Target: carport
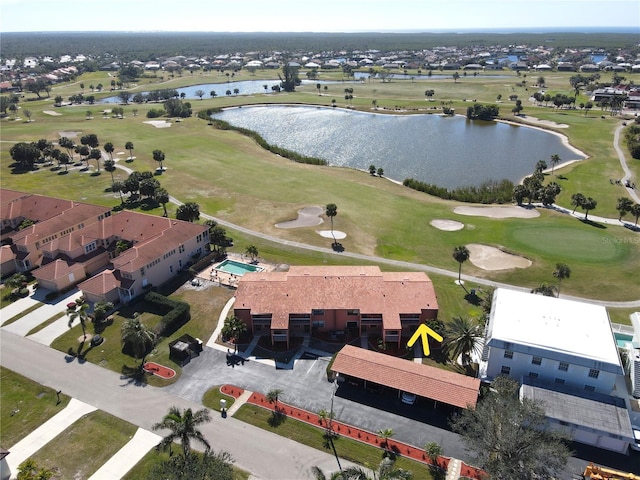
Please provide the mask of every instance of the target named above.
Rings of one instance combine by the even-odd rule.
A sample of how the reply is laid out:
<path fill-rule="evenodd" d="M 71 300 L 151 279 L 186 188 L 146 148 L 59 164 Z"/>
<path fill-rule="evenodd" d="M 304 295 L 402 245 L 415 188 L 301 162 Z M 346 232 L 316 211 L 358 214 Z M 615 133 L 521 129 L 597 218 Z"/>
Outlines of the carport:
<path fill-rule="evenodd" d="M 461 408 L 475 407 L 479 392 L 480 380 L 467 376 L 369 350 L 347 345 L 339 351 L 331 367 L 332 371 L 347 378 L 364 380 L 366 388 L 367 382 L 414 394 L 418 396 Z"/>

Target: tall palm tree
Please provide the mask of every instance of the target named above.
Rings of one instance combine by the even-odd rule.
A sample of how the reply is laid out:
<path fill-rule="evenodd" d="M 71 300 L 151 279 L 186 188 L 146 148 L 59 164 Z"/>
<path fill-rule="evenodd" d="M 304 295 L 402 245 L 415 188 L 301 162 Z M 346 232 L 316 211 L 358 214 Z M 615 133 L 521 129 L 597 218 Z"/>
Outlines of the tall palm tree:
<path fill-rule="evenodd" d="M 78 320 L 82 328 L 83 334 L 83 341 L 85 341 L 87 337 L 86 330 L 86 323 L 89 318 L 88 313 L 89 307 L 88 303 L 84 302 L 73 309 L 67 309 L 67 315 L 69 319 L 68 324 L 69 328 L 72 328 L 73 324 L 76 319 Z"/>
<path fill-rule="evenodd" d="M 199 410 L 194 413 L 191 408 L 186 408 L 183 413 L 177 406 L 172 406 L 161 422 L 154 424 L 152 428 L 154 431 L 159 430 L 170 430 L 170 433 L 165 436 L 158 445 L 159 448 L 165 450 L 176 440 L 180 441 L 182 448 L 185 460 L 190 459 L 191 445 L 193 440 L 205 446 L 207 452 L 210 450 L 210 445 L 201 432 L 197 427 L 212 420 L 208 409 L 203 409 Z"/>
<path fill-rule="evenodd" d="M 116 169 L 115 165 L 115 161 L 111 159 L 105 159 L 103 163 L 104 169 L 110 173 L 112 180 L 112 184 L 115 180 L 114 179 L 113 173 Z"/>
<path fill-rule="evenodd" d="M 555 166 L 562 161 L 559 155 L 557 154 L 552 154 L 550 158 L 550 162 L 552 166 L 552 175 L 554 172 Z"/>
<path fill-rule="evenodd" d="M 128 160 L 133 160 L 133 152 L 134 146 L 133 142 L 129 141 L 125 143 L 125 149 L 129 150 L 130 155 L 129 156 Z"/>
<path fill-rule="evenodd" d="M 452 361 L 456 362 L 457 358 L 461 356 L 462 366 L 468 366 L 471 362 L 471 353 L 480 354 L 483 346 L 483 333 L 481 327 L 475 320 L 464 317 L 456 316 L 447 324 L 445 328 L 443 345 L 449 356 Z"/>
<path fill-rule="evenodd" d="M 146 356 L 150 349 L 154 345 L 156 338 L 155 333 L 149 329 L 137 317 L 125 320 L 121 328 L 121 341 L 123 346 L 130 345 L 136 358 L 141 358 L 141 362 L 140 367 L 144 366 Z"/>
<path fill-rule="evenodd" d="M 558 290 L 557 296 L 559 297 L 561 284 L 561 281 L 566 278 L 569 278 L 571 274 L 571 269 L 567 264 L 561 263 L 557 263 L 554 271 L 553 276 L 558 279 L 558 286 L 557 290 Z"/>
<path fill-rule="evenodd" d="M 630 208 L 630 212 L 635 218 L 635 224 L 633 225 L 637 226 L 638 222 L 638 221 L 640 218 L 640 204 L 635 204 Z"/>
<path fill-rule="evenodd" d="M 459 263 L 459 270 L 458 283 L 462 285 L 461 278 L 461 268 L 463 263 L 469 259 L 470 253 L 466 246 L 456 246 L 453 251 L 452 255 L 455 260 Z"/>
<path fill-rule="evenodd" d="M 372 477 L 366 470 L 361 467 L 349 467 L 344 470 L 343 477 L 346 480 L 410 480 L 413 475 L 411 471 L 394 468 L 394 461 L 388 458 L 386 458 L 381 461 L 377 471 L 372 472 Z"/>
<path fill-rule="evenodd" d="M 329 216 L 331 223 L 331 233 L 334 240 L 334 244 L 337 243 L 334 233 L 333 226 L 333 220 L 334 218 L 337 214 L 337 208 L 336 204 L 332 203 L 326 205 L 326 214 L 328 218 Z"/>
<path fill-rule="evenodd" d="M 108 153 L 111 160 L 113 160 L 113 156 L 112 155 L 114 151 L 114 147 L 113 143 L 109 142 L 106 142 L 103 147 L 106 153 Z"/>
<path fill-rule="evenodd" d="M 154 150 L 152 154 L 155 161 L 159 162 L 160 166 L 160 168 L 159 166 L 161 172 L 164 171 L 163 166 L 163 162 L 165 159 L 165 155 L 163 151 L 159 150 Z"/>
<path fill-rule="evenodd" d="M 595 209 L 597 205 L 597 201 L 591 197 L 587 197 L 584 201 L 581 206 L 585 212 L 585 215 L 584 220 L 587 220 L 588 215 L 589 211 L 593 210 Z"/>
<path fill-rule="evenodd" d="M 573 194 L 571 197 L 571 204 L 574 208 L 572 212 L 573 213 L 575 213 L 575 211 L 578 207 L 582 207 L 586 199 L 584 195 L 583 194 L 578 192 L 578 193 Z"/>
<path fill-rule="evenodd" d="M 125 185 L 123 181 L 118 180 L 113 182 L 111 187 L 111 191 L 114 192 L 118 192 L 120 196 L 121 202 L 123 205 L 124 201 L 122 194 L 123 190 L 125 189 Z"/>
<path fill-rule="evenodd" d="M 245 253 L 251 257 L 252 261 L 255 261 L 259 254 L 257 247 L 253 245 L 250 245 L 246 247 Z"/>
<path fill-rule="evenodd" d="M 242 336 L 247 331 L 247 327 L 244 322 L 234 315 L 231 315 L 225 319 L 223 327 L 220 333 L 226 338 L 236 338 L 236 343 L 238 338 Z M 282 391 L 279 391 L 278 394 L 282 393 Z"/>
<path fill-rule="evenodd" d="M 163 216 L 166 217 L 168 216 L 168 211 L 167 213 L 166 205 L 170 200 L 169 195 L 166 189 L 162 187 L 159 187 L 155 192 L 155 199 L 163 206 L 164 212 Z"/>
<path fill-rule="evenodd" d="M 619 214 L 619 221 L 621 221 L 623 216 L 630 211 L 633 204 L 632 200 L 626 197 L 619 197 L 617 203 L 616 208 Z"/>

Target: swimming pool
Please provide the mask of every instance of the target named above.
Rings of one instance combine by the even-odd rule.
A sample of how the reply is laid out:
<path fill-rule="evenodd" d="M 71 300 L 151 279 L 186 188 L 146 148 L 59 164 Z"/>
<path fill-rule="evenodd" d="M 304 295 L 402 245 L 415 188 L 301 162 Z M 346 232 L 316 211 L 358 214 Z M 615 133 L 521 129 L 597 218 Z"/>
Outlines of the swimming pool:
<path fill-rule="evenodd" d="M 261 271 L 264 270 L 263 268 L 258 266 L 232 260 L 226 259 L 215 268 L 215 270 L 222 271 L 231 274 L 241 276 L 245 274 L 245 273 Z"/>
<path fill-rule="evenodd" d="M 632 342 L 633 338 L 633 336 L 631 335 L 618 332 L 614 332 L 614 338 L 615 336 L 617 346 L 622 348 L 626 347 L 626 344 Z"/>

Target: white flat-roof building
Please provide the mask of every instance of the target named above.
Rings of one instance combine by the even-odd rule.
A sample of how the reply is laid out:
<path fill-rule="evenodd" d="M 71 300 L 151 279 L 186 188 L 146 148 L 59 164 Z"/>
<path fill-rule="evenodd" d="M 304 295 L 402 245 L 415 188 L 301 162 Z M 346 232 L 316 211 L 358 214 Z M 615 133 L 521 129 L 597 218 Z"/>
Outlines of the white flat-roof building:
<path fill-rule="evenodd" d="M 494 294 L 491 314 L 487 327 L 487 336 L 479 371 L 481 380 L 490 381 L 501 375 L 510 377 L 522 383 L 520 396 L 541 400 L 551 426 L 565 430 L 575 441 L 622 453 L 626 452 L 633 438 L 628 407 L 629 397 L 624 380 L 624 372 L 607 312 L 602 306 L 504 289 L 497 289 Z"/>
<path fill-rule="evenodd" d="M 490 381 L 500 375 L 505 375 L 520 381 L 526 376 L 556 383 L 587 391 L 593 391 L 608 395 L 612 393 L 617 376 L 624 374 L 607 312 L 605 307 L 568 300 L 503 289 L 497 289 L 494 295 L 492 309 L 487 332 L 488 357 L 481 376 Z"/>

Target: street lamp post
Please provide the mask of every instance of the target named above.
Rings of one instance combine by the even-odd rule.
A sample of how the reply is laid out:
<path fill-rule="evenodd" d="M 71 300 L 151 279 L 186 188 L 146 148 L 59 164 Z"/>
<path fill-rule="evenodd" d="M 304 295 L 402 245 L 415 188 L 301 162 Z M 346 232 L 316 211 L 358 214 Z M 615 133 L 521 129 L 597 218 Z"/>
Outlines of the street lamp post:
<path fill-rule="evenodd" d="M 333 429 L 334 405 L 334 401 L 335 395 L 339 387 L 339 384 L 343 382 L 344 378 L 336 374 L 334 386 L 332 390 L 331 400 L 331 404 L 329 416 L 328 433 L 329 440 L 335 456 L 342 478 L 344 478 L 344 474 L 340 462 L 333 440 Z"/>

